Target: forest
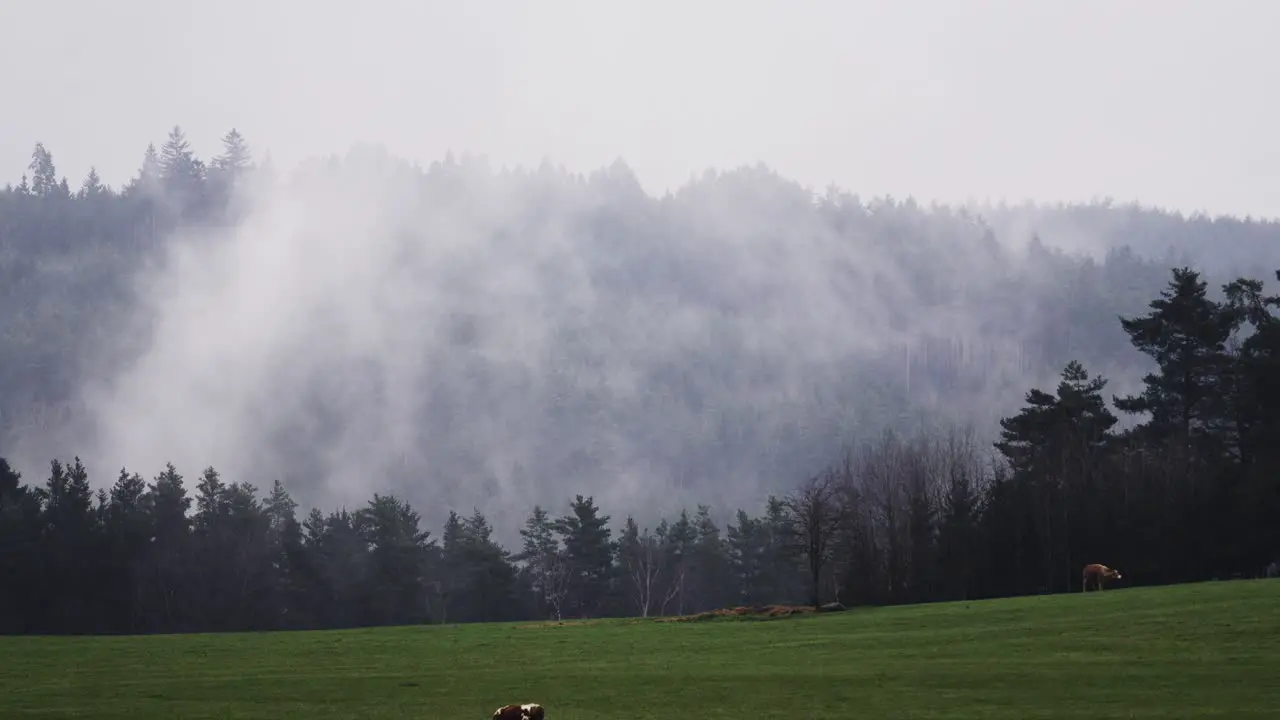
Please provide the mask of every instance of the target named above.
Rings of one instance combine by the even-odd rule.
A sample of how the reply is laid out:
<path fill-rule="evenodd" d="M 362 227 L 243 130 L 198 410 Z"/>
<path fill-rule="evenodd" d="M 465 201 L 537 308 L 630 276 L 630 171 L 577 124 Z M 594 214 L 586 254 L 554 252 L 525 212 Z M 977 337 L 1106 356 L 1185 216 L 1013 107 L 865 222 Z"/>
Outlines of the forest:
<path fill-rule="evenodd" d="M 315 165 L 286 182 L 253 161 L 246 140 L 233 130 L 206 165 L 176 127 L 122 189 L 107 188 L 93 171 L 74 192 L 42 144 L 19 181 L 0 195 L 0 500 L 0 632 L 13 633 L 181 632 L 688 613 L 732 605 L 778 603 L 891 604 L 1079 590 L 1082 564 L 1099 561 L 1123 569 L 1126 583 L 1157 584 L 1263 574 L 1280 552 L 1280 303 L 1266 283 L 1280 279 L 1280 236 L 1274 223 L 1110 206 L 944 208 L 829 191 L 817 197 L 761 168 L 708 175 L 661 199 L 644 195 L 620 163 L 584 179 L 552 168 L 495 172 L 471 158 L 414 169 L 370 151 Z M 164 366 L 166 342 L 185 348 L 183 289 L 148 295 L 164 279 L 181 287 L 198 280 L 175 257 L 224 259 L 266 240 L 243 230 L 263 225 L 263 199 L 341 197 L 372 185 L 400 214 L 346 227 L 362 238 L 375 226 L 396 240 L 383 251 L 391 264 L 435 274 L 393 297 L 427 328 L 403 331 L 393 345 L 365 333 L 363 354 L 331 324 L 305 329 L 294 342 L 318 344 L 306 373 L 287 363 L 254 388 L 302 375 L 264 405 L 231 411 L 200 398 L 180 403 L 178 416 L 148 413 L 150 396 L 187 398 L 203 376 Z M 511 350 L 506 317 L 530 298 L 475 280 L 492 267 L 521 277 L 547 295 L 535 344 L 555 359 L 534 362 Z M 228 469 L 178 467 L 162 445 L 221 425 L 248 426 Z M 424 222 L 466 205 L 504 208 L 503 217 L 465 224 L 490 255 L 446 247 Z M 114 481 L 88 472 L 120 457 L 116 445 L 148 453 L 127 463 L 159 465 L 151 479 L 123 467 Z M 373 442 L 362 424 L 386 431 L 392 399 L 412 398 L 394 417 L 404 440 Z M 358 464 L 367 496 L 347 506 L 333 492 Z M 307 201 L 313 251 L 338 218 Z M 340 311 L 361 289 L 398 284 L 379 278 L 335 292 Z M 367 347 L 426 358 L 407 370 Z M 266 358 L 297 357 L 296 347 L 282 343 Z"/>

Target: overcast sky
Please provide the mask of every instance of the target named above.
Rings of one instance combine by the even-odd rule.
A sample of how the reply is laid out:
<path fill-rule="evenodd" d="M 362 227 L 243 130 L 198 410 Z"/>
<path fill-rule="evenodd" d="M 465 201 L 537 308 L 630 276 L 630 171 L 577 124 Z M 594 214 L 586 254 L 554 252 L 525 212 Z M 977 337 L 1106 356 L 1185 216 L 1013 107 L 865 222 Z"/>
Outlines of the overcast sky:
<path fill-rule="evenodd" d="M 495 166 L 551 161 L 584 172 L 622 157 L 651 192 L 661 192 L 706 169 L 762 162 L 818 190 L 831 182 L 865 195 L 914 196 L 919 199 L 1067 200 L 1106 196 L 1189 210 L 1280 216 L 1280 45 L 1280 2 L 1232 0 L 916 0 L 911 2 L 607 1 L 229 0 L 196 3 L 167 0 L 11 0 L 0 3 L 0 58 L 4 112 L 0 114 L 0 179 L 17 182 L 36 140 L 44 142 L 75 187 L 91 163 L 114 186 L 135 172 L 147 142 L 161 143 L 172 124 L 182 124 L 198 154 L 215 154 L 218 136 L 233 125 L 284 168 L 311 155 L 345 151 L 353 142 L 376 142 L 425 165 L 450 151 L 484 153 Z"/>

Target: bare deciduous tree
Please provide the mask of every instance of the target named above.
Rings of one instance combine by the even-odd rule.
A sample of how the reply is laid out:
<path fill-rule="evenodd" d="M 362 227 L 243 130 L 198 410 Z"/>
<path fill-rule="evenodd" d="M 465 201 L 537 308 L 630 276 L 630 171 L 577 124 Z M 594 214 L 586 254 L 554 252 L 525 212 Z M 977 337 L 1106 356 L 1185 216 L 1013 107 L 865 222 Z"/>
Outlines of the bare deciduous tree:
<path fill-rule="evenodd" d="M 647 617 L 655 602 L 655 592 L 662 574 L 664 557 L 661 546 L 657 538 L 653 537 L 647 529 L 636 537 L 634 544 L 623 556 L 623 561 L 630 580 L 633 597 L 642 617 Z"/>
<path fill-rule="evenodd" d="M 686 562 L 680 561 L 675 565 L 672 580 L 665 595 L 661 604 L 660 613 L 666 615 L 666 609 L 672 600 L 679 597 L 680 601 L 678 608 L 678 614 L 683 614 L 684 610 L 683 603 L 686 576 L 688 568 Z"/>
<path fill-rule="evenodd" d="M 531 564 L 534 574 L 534 581 L 535 589 L 551 607 L 558 622 L 563 619 L 562 608 L 569 589 L 569 580 L 571 575 L 569 562 L 562 552 L 544 554 Z"/>
<path fill-rule="evenodd" d="M 839 472 L 832 468 L 808 479 L 794 492 L 784 497 L 782 502 L 788 517 L 789 545 L 793 550 L 805 556 L 811 576 L 811 604 L 816 607 L 820 605 L 822 571 L 832 557 L 835 547 L 834 540 L 845 524 L 845 509 L 841 501 L 842 493 Z"/>

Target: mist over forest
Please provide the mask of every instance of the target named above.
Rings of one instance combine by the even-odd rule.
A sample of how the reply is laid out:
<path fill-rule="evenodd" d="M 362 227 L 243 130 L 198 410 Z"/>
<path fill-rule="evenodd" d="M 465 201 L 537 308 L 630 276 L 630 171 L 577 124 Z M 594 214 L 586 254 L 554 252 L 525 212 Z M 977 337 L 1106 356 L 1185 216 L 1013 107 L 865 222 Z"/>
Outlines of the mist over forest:
<path fill-rule="evenodd" d="M 645 523 L 703 502 L 724 518 L 738 508 L 755 508 L 836 460 L 847 446 L 896 432 L 967 425 L 988 449 L 1030 388 L 1053 385 L 1071 359 L 1109 379 L 1108 394 L 1134 393 L 1154 364 L 1132 346 L 1116 318 L 1143 313 L 1180 265 L 1201 270 L 1212 294 L 1239 275 L 1270 279 L 1280 264 L 1280 225 L 1269 219 L 1195 216 L 1114 203 L 949 207 L 857 194 L 858 188 L 806 188 L 763 166 L 708 172 L 666 196 L 647 195 L 623 160 L 581 176 L 550 166 L 501 169 L 472 156 L 446 157 L 422 167 L 379 148 L 359 147 L 291 169 L 257 163 L 250 140 L 229 132 L 218 155 L 200 159 L 178 127 L 140 155 L 138 174 L 122 187 L 105 187 L 95 173 L 77 182 L 57 172 L 56 149 L 36 145 L 30 167 L 2 169 L 12 178 L 0 202 L 0 454 L 33 483 L 47 474 L 51 458 L 83 458 L 94 488 L 108 487 L 122 468 L 150 477 L 170 463 L 192 477 L 211 464 L 227 479 L 268 487 L 278 479 L 304 507 L 357 507 L 373 493 L 396 493 L 436 526 L 450 511 L 485 514 L 499 540 L 510 541 L 534 504 L 562 512 L 577 493 Z"/>

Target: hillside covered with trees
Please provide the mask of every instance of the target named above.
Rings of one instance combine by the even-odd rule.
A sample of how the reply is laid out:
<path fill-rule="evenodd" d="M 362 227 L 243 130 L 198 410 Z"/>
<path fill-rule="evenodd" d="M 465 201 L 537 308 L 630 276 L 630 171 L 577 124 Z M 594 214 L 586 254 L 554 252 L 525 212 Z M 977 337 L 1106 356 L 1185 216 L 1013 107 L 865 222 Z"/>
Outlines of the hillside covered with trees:
<path fill-rule="evenodd" d="M 1280 265 L 1280 234 L 1273 222 L 1183 216 L 1136 207 L 1086 206 L 960 209 L 858 198 L 832 189 L 817 197 L 761 168 L 708 175 L 663 198 L 647 197 L 621 163 L 584 178 L 551 168 L 494 171 L 478 160 L 446 161 L 421 170 L 369 149 L 308 166 L 286 179 L 253 164 L 248 144 L 234 130 L 206 165 L 176 128 L 125 188 L 105 188 L 94 172 L 74 191 L 41 145 L 19 183 L 0 192 L 0 457 L 0 575 L 0 627 L 9 632 L 164 631 L 689 612 L 738 603 L 808 601 L 812 595 L 849 602 L 886 603 L 1078 589 L 1082 563 L 1108 561 L 1142 584 L 1258 572 L 1275 558 L 1280 501 L 1277 301 L 1264 284 Z M 149 481 L 127 468 L 175 462 Z M 312 507 L 355 507 L 299 514 L 292 493 Z M 113 486 L 104 468 L 127 464 Z"/>

